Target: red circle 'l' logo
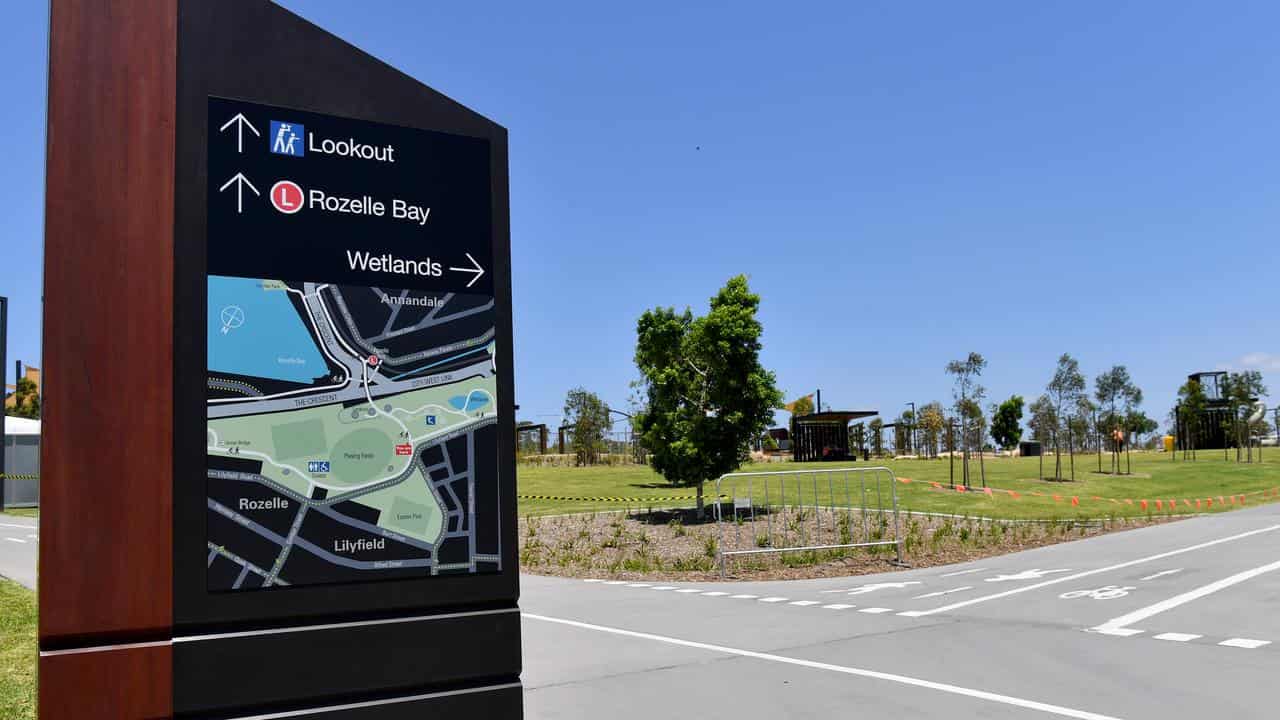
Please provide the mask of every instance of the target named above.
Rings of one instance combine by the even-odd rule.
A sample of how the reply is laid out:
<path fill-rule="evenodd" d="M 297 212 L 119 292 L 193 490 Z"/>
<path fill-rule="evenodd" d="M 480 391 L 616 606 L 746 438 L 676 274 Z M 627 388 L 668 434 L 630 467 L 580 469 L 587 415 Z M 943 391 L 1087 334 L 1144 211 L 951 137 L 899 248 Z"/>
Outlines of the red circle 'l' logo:
<path fill-rule="evenodd" d="M 281 180 L 273 185 L 270 192 L 270 199 L 273 206 L 279 211 L 286 214 L 294 214 L 303 208 L 303 192 L 299 185 L 291 181 Z"/>

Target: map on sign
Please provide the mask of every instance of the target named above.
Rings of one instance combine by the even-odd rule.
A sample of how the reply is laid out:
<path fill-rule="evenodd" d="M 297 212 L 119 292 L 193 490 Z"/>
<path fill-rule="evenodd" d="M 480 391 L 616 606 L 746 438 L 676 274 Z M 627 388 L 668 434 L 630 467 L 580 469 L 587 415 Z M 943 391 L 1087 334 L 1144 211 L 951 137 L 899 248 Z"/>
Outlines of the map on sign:
<path fill-rule="evenodd" d="M 450 183 L 432 184 L 431 173 L 449 179 L 448 162 L 464 169 L 486 162 L 472 140 L 211 98 L 210 128 L 225 120 L 226 133 L 211 133 L 206 393 L 207 588 L 226 591 L 501 571 L 497 453 L 498 417 L 497 311 L 488 269 L 487 187 L 458 169 Z M 357 138 L 382 148 L 377 155 L 326 153 L 317 131 L 357 147 Z M 359 199 L 356 211 L 326 201 L 336 196 Z M 416 156 L 435 160 L 425 170 L 412 164 Z M 273 128 L 260 143 L 251 130 Z M 458 193 L 474 187 L 475 203 Z M 382 197 L 389 212 L 375 213 Z"/>

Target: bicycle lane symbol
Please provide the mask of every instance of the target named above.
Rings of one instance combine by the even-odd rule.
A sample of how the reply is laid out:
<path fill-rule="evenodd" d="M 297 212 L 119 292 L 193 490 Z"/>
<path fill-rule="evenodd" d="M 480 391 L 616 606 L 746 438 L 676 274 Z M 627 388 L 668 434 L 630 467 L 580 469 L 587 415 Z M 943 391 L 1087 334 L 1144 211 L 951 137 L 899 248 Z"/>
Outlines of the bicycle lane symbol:
<path fill-rule="evenodd" d="M 1130 591 L 1135 590 L 1136 586 L 1123 586 L 1109 585 L 1099 588 L 1090 590 L 1088 589 L 1071 591 L 1063 593 L 1058 596 L 1062 599 L 1067 599 L 1090 598 L 1094 600 L 1110 600 L 1125 597 L 1130 594 Z"/>

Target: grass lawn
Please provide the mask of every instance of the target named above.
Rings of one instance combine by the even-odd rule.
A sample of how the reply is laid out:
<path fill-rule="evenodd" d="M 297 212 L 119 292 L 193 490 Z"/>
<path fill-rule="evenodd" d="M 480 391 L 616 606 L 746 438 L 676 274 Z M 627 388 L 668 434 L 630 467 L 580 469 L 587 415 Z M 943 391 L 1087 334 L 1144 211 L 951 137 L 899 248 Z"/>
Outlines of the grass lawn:
<path fill-rule="evenodd" d="M 6 508 L 1 514 L 5 514 L 13 516 L 37 518 L 39 515 L 39 508 Z"/>
<path fill-rule="evenodd" d="M 37 606 L 35 593 L 7 580 L 0 579 L 0 718 L 7 720 L 31 720 L 35 718 L 36 696 L 37 622 Z"/>
<path fill-rule="evenodd" d="M 1274 501 L 1269 492 L 1280 487 L 1280 451 L 1269 449 L 1262 463 L 1245 464 L 1224 460 L 1221 452 L 1201 451 L 1197 461 L 1175 461 L 1164 453 L 1133 453 L 1131 475 L 1097 474 L 1097 455 L 1076 455 L 1076 482 L 1040 481 L 1038 458 L 988 458 L 985 462 L 988 487 L 1017 492 L 1017 499 L 1006 493 L 956 492 L 949 490 L 949 464 L 947 460 L 873 460 L 868 463 L 781 463 L 745 465 L 741 472 L 795 471 L 884 466 L 911 483 L 898 483 L 900 507 L 907 510 L 953 513 L 1002 518 L 1055 518 L 1127 516 L 1168 513 L 1168 499 L 1178 500 L 1177 513 L 1196 512 L 1195 500 L 1202 499 L 1201 512 L 1217 512 L 1239 507 L 1230 503 L 1230 495 L 1246 494 L 1248 505 Z M 654 506 L 658 507 L 689 506 L 693 501 L 679 498 L 694 494 L 692 488 L 672 488 L 647 466 L 541 467 L 521 465 L 518 469 L 518 491 L 521 496 L 546 495 L 580 498 L 607 497 L 644 498 L 626 503 L 579 500 L 519 499 L 521 516 Z M 787 478 L 788 501 L 812 504 L 815 498 L 811 478 L 800 484 Z M 821 482 L 816 492 L 819 504 L 844 504 L 843 476 L 838 474 L 832 494 Z M 977 462 L 971 461 L 972 486 L 981 488 Z M 751 493 L 758 504 L 765 500 L 759 483 Z M 1045 474 L 1052 474 L 1053 456 L 1045 459 Z M 734 494 L 744 497 L 748 494 L 745 483 Z M 1064 474 L 1069 474 L 1067 457 L 1063 457 Z M 770 499 L 777 505 L 777 484 Z M 706 487 L 708 497 L 715 491 L 713 483 Z M 945 489 L 935 489 L 929 482 L 939 482 Z M 1108 469 L 1109 457 L 1103 456 L 1103 469 Z M 1155 499 L 1162 499 L 1162 508 L 1157 512 Z M 1146 511 L 1140 506 L 1143 499 L 1149 501 Z M 960 463 L 956 460 L 956 474 L 959 479 Z M 851 474 L 856 489 L 857 477 Z"/>

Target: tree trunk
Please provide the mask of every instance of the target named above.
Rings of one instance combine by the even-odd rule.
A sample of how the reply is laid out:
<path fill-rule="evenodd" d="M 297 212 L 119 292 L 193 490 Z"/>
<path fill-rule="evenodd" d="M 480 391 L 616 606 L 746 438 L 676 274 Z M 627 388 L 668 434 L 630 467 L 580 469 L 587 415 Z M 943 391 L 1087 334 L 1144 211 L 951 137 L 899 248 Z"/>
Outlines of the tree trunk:
<path fill-rule="evenodd" d="M 698 520 L 703 520 L 705 517 L 704 490 L 704 484 L 701 480 L 697 485 L 696 494 L 696 516 Z"/>

